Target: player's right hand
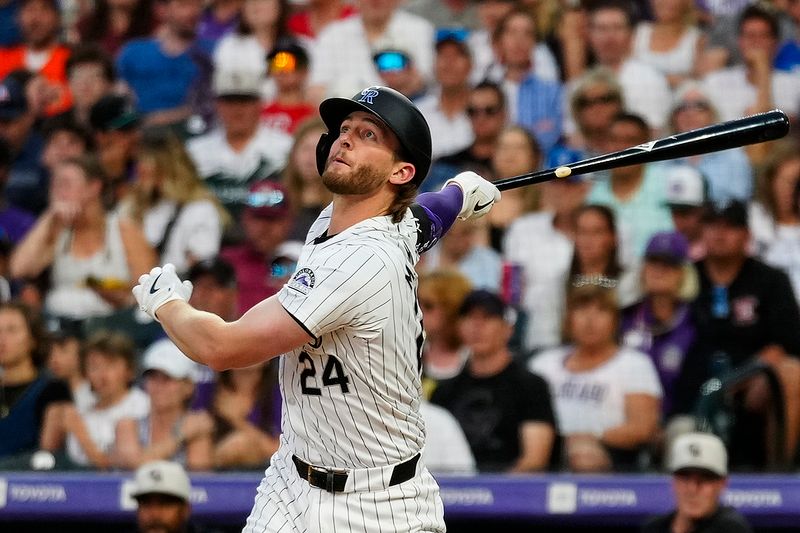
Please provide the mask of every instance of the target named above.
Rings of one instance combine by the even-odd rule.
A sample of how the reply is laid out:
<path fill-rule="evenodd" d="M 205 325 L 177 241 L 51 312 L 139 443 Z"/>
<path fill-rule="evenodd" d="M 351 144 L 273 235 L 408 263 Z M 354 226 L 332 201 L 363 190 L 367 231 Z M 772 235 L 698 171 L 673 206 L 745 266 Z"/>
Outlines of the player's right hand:
<path fill-rule="evenodd" d="M 490 210 L 492 205 L 500 200 L 501 195 L 496 186 L 476 173 L 471 171 L 467 171 L 458 174 L 446 182 L 444 186 L 454 184 L 461 188 L 463 196 L 462 208 L 457 217 L 465 220 L 479 218 L 487 214 Z"/>
<path fill-rule="evenodd" d="M 168 302 L 175 300 L 189 301 L 193 287 L 190 281 L 181 281 L 177 275 L 173 264 L 168 263 L 161 267 L 155 267 L 148 274 L 144 274 L 138 279 L 139 284 L 131 289 L 142 311 L 146 313 L 153 319 L 158 321 L 156 314 L 158 309 Z"/>

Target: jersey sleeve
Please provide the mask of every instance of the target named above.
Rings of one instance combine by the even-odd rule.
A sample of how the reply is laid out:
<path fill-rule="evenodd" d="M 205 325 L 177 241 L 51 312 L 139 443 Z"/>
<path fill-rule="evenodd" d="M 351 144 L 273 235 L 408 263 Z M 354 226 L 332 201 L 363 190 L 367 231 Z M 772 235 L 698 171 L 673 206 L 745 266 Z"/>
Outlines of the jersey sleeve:
<path fill-rule="evenodd" d="M 308 263 L 299 265 L 297 271 L 278 294 L 278 299 L 289 314 L 311 335 L 316 338 L 324 334 L 346 326 L 356 327 L 378 333 L 389 316 L 391 308 L 391 292 L 390 281 L 386 275 L 387 267 L 381 258 L 369 246 L 342 246 L 340 250 L 325 257 L 321 264 Z"/>

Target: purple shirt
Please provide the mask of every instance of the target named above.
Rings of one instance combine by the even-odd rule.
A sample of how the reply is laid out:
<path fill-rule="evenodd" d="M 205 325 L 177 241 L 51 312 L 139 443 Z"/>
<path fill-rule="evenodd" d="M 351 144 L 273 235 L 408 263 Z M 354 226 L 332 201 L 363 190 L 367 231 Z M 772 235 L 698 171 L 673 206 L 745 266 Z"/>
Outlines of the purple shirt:
<path fill-rule="evenodd" d="M 662 414 L 667 415 L 672 413 L 676 395 L 676 384 L 681 374 L 684 362 L 696 338 L 696 328 L 691 317 L 690 306 L 684 303 L 679 305 L 671 322 L 667 324 L 660 324 L 653 315 L 648 300 L 643 301 L 623 311 L 621 326 L 622 344 L 648 354 L 656 367 L 664 393 L 662 400 Z"/>
<path fill-rule="evenodd" d="M 9 206 L 4 209 L 0 210 L 0 229 L 4 235 L 8 238 L 11 243 L 16 244 L 24 237 L 34 224 L 36 220 L 33 214 L 25 210 L 11 206 Z"/>

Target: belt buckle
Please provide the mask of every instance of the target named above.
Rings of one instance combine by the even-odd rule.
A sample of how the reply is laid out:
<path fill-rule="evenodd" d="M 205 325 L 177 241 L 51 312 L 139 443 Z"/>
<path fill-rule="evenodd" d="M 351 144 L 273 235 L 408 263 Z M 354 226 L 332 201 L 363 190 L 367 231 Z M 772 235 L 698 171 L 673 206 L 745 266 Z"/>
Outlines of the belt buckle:
<path fill-rule="evenodd" d="M 325 485 L 324 489 L 328 492 L 334 493 L 334 476 L 338 474 L 345 474 L 349 473 L 346 469 L 328 468 L 311 465 L 310 464 L 308 474 L 308 481 L 311 481 L 312 473 L 321 474 L 325 476 Z"/>

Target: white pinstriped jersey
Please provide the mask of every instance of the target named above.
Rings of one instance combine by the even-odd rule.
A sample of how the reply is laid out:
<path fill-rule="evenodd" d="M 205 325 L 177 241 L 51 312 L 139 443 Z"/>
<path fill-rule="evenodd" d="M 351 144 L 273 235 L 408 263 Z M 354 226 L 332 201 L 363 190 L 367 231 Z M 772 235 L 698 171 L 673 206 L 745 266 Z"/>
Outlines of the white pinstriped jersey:
<path fill-rule="evenodd" d="M 401 222 L 395 225 L 388 216 L 369 218 L 332 237 L 327 235 L 332 206 L 322 212 L 310 230 L 295 273 L 277 296 L 286 309 L 316 340 L 282 357 L 280 363 L 280 382 L 283 398 L 282 431 L 291 451 L 312 464 L 344 468 L 367 468 L 398 463 L 421 451 L 425 431 L 419 408 L 421 386 L 420 361 L 422 338 L 421 312 L 416 299 L 417 278 L 414 268 L 420 253 L 432 245 L 430 223 L 421 208 L 410 208 Z"/>

